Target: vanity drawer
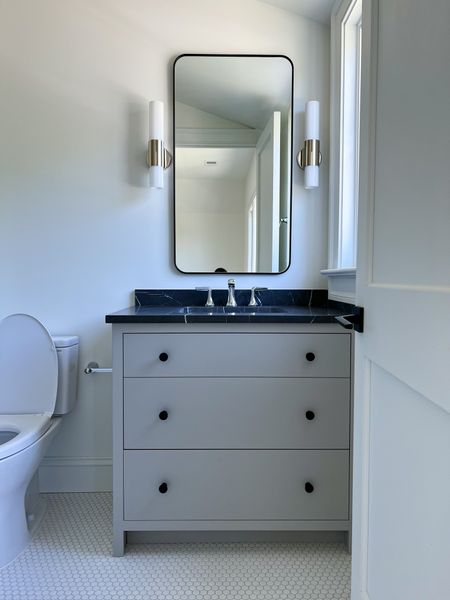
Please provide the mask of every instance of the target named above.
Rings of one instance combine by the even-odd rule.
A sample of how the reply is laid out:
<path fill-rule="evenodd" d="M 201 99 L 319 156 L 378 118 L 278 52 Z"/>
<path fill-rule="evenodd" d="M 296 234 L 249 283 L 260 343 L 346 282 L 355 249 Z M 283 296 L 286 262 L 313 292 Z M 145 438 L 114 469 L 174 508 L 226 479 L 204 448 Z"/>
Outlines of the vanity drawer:
<path fill-rule="evenodd" d="M 129 450 L 124 453 L 124 519 L 129 520 L 270 520 L 278 519 L 297 520 L 316 520 L 320 519 L 343 520 L 348 519 L 348 473 L 349 451 L 305 450 L 233 450 L 147 451 Z M 306 483 L 312 484 L 314 490 L 308 494 L 305 488 Z"/>
<path fill-rule="evenodd" d="M 249 333 L 173 333 L 163 334 L 124 334 L 124 377 L 131 377 L 285 377 L 350 377 L 350 334 L 344 333 L 329 334 Z"/>
<path fill-rule="evenodd" d="M 345 449 L 349 447 L 349 420 L 350 384 L 348 379 L 290 378 L 173 378 L 125 378 L 124 383 L 124 447 L 128 449 L 176 449 L 233 448 L 237 449 L 254 448 L 340 448 Z"/>

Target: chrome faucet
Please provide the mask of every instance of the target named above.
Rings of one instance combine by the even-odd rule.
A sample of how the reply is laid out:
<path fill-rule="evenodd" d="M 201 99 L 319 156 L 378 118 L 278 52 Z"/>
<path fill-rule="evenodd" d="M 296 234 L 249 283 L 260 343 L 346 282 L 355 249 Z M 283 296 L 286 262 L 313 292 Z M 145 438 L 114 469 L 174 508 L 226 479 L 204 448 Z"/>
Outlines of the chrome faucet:
<path fill-rule="evenodd" d="M 252 287 L 251 292 L 251 297 L 248 306 L 258 306 L 258 302 L 255 296 L 255 292 L 257 291 L 261 291 L 269 289 L 266 287 Z"/>
<path fill-rule="evenodd" d="M 229 279 L 228 282 L 228 297 L 226 305 L 228 307 L 236 307 L 237 303 L 235 299 L 235 280 L 233 279 Z"/>
<path fill-rule="evenodd" d="M 205 305 L 205 307 L 214 307 L 214 303 L 212 297 L 212 291 L 210 287 L 195 287 L 196 291 L 206 291 L 208 292 L 207 299 Z"/>

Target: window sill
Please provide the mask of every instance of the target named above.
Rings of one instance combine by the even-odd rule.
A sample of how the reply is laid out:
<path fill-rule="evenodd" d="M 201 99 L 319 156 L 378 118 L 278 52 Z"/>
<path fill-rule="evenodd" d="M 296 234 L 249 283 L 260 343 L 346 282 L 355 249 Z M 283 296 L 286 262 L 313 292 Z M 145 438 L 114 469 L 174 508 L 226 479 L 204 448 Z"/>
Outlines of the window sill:
<path fill-rule="evenodd" d="M 328 276 L 328 295 L 329 299 L 337 301 L 355 304 L 356 300 L 356 268 L 345 268 L 341 269 L 325 269 L 320 271 L 322 275 Z"/>

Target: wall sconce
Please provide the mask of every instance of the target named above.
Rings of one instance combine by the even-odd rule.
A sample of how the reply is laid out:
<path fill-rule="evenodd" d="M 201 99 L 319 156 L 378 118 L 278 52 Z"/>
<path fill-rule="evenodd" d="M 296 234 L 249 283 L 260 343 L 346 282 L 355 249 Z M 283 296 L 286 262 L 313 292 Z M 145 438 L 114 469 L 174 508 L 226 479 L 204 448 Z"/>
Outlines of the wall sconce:
<path fill-rule="evenodd" d="M 322 161 L 322 155 L 320 151 L 319 128 L 319 120 L 320 104 L 318 100 L 307 101 L 305 108 L 305 138 L 304 146 L 297 155 L 297 162 L 299 167 L 305 172 L 304 183 L 305 189 L 313 189 L 319 187 L 319 167 Z"/>
<path fill-rule="evenodd" d="M 149 169 L 149 182 L 150 188 L 157 188 L 162 189 L 164 186 L 164 181 L 163 172 L 172 164 L 172 156 L 169 151 L 165 148 L 163 139 L 164 137 L 164 105 L 162 101 L 151 101 L 149 104 L 149 136 L 147 156 L 147 162 Z"/>

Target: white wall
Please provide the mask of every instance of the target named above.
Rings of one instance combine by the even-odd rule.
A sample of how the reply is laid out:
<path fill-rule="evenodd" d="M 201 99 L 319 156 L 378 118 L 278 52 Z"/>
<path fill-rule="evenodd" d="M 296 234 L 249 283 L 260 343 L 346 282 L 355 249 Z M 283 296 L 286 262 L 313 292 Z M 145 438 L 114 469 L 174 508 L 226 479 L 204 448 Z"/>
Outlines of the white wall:
<path fill-rule="evenodd" d="M 74 2 L 55 0 L 2 2 L 0 25 L 0 66 L 2 85 L 0 100 L 0 316 L 19 311 L 29 312 L 41 319 L 53 333 L 75 333 L 81 335 L 81 368 L 92 359 L 105 366 L 111 363 L 110 327 L 104 324 L 104 314 L 131 304 L 133 288 L 214 286 L 225 287 L 227 276 L 188 276 L 179 274 L 173 265 L 172 172 L 168 171 L 165 191 L 148 190 L 145 163 L 148 99 L 163 99 L 167 104 L 167 138 L 171 130 L 171 69 L 174 58 L 181 53 L 282 53 L 292 58 L 295 68 L 295 145 L 302 138 L 304 101 L 319 97 L 327 107 L 329 92 L 329 28 L 254 0 L 165 0 L 78 0 Z M 67 419 L 50 452 L 62 480 L 52 479 L 50 466 L 44 471 L 48 487 L 103 487 L 109 485 L 109 464 L 111 453 L 111 386 L 109 376 L 79 376 L 79 406 Z M 302 190 L 302 172 L 294 169 L 292 266 L 285 274 L 276 276 L 239 276 L 237 287 L 256 285 L 284 288 L 326 287 L 318 271 L 326 266 L 328 118 L 324 109 L 321 126 L 325 160 L 321 172 L 321 189 L 310 193 Z"/>

